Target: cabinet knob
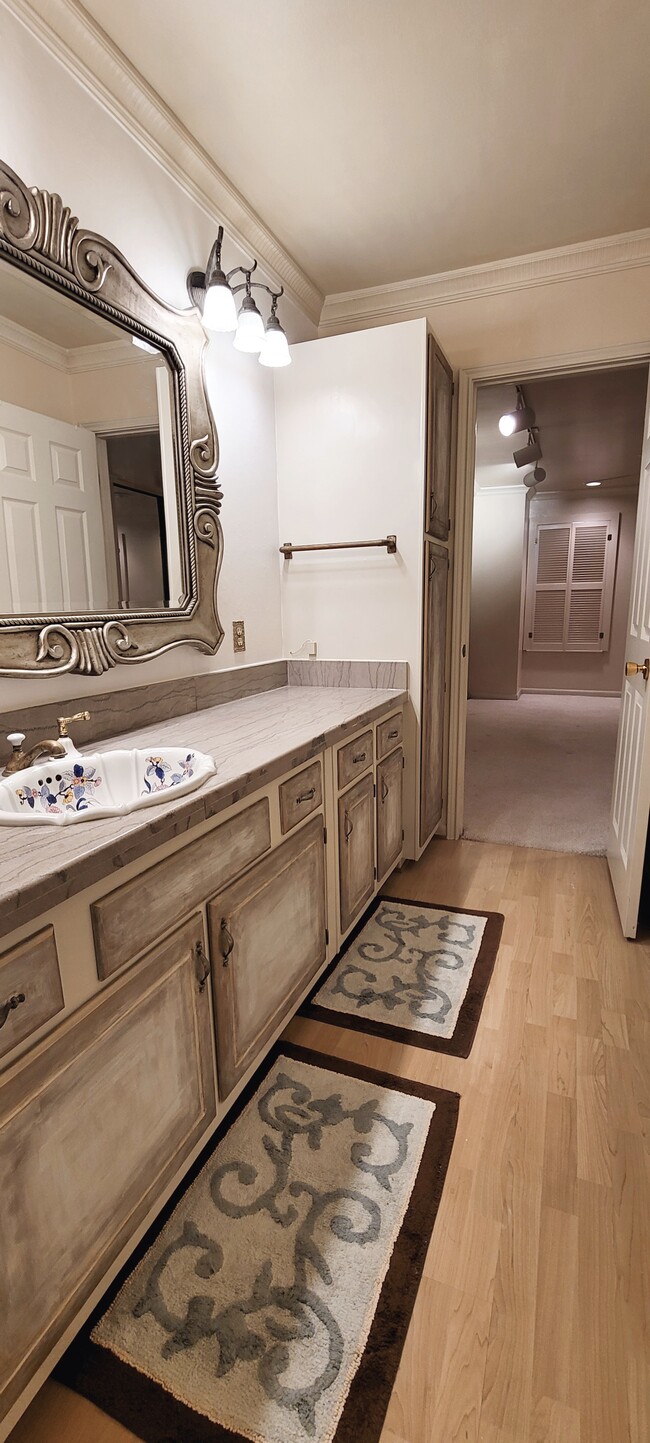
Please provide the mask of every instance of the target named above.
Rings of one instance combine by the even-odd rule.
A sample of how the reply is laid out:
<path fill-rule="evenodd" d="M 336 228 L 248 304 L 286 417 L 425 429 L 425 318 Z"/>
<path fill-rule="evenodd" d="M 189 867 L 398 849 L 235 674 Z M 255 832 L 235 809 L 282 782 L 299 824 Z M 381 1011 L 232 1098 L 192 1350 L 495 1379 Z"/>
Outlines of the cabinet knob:
<path fill-rule="evenodd" d="M 352 760 L 354 764 L 358 764 L 366 760 L 366 750 L 360 753 L 354 754 Z"/>
<path fill-rule="evenodd" d="M 344 817 L 344 835 L 346 842 L 351 834 L 353 830 L 353 824 L 350 819 L 349 815 L 346 810 Z"/>
<path fill-rule="evenodd" d="M 5 1003 L 0 1006 L 0 1029 L 4 1026 L 7 1021 L 11 1011 L 13 1011 L 26 1000 L 26 995 L 22 992 L 11 996 Z"/>
<path fill-rule="evenodd" d="M 296 805 L 303 804 L 313 799 L 315 795 L 315 787 L 312 787 L 305 792 L 299 795 L 296 799 Z"/>
<path fill-rule="evenodd" d="M 389 787 L 384 778 L 382 778 L 381 788 L 381 792 L 382 802 L 386 799 L 389 793 Z"/>
<path fill-rule="evenodd" d="M 222 918 L 221 923 L 221 930 L 220 947 L 222 959 L 222 966 L 227 967 L 229 963 L 229 959 L 234 948 L 234 939 L 227 925 L 227 919 Z"/>

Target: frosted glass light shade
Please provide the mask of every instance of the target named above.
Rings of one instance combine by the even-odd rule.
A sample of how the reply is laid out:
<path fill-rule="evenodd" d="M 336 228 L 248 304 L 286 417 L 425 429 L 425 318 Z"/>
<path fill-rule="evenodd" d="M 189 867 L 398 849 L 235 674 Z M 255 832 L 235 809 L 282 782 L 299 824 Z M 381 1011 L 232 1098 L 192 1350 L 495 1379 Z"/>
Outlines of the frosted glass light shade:
<path fill-rule="evenodd" d="M 258 309 L 254 306 L 241 310 L 238 317 L 237 330 L 233 346 L 241 352 L 257 354 L 261 351 L 265 333 L 263 319 Z"/>
<path fill-rule="evenodd" d="M 266 331 L 259 358 L 261 364 L 267 367 L 278 368 L 291 364 L 291 357 L 285 332 L 277 321 L 273 327 L 270 320 Z"/>
<path fill-rule="evenodd" d="M 231 290 L 224 277 L 223 281 L 211 284 L 206 291 L 203 308 L 203 324 L 207 330 L 220 333 L 232 332 L 237 329 L 237 313 L 235 300 Z"/>

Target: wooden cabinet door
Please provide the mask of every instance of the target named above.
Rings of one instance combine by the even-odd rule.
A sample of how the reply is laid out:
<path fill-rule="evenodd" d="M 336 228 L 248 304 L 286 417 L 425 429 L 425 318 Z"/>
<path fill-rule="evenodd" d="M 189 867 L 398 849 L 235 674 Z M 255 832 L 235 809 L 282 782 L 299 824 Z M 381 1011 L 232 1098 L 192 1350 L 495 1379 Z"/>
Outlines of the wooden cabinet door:
<path fill-rule="evenodd" d="M 421 756 L 419 841 L 421 846 L 428 840 L 441 819 L 443 808 L 443 764 L 447 598 L 449 560 L 447 550 L 428 540 L 425 544 L 425 597 L 421 718 Z"/>
<path fill-rule="evenodd" d="M 246 877 L 208 903 L 208 915 L 217 1037 L 217 1065 L 220 1097 L 226 1097 L 288 1013 L 326 955 L 325 847 L 322 817 L 314 818 L 249 872 Z"/>
<path fill-rule="evenodd" d="M 2 1179 L 2 1246 L 0 1250 L 0 1395 L 7 1411 L 43 1362 L 215 1116 L 216 1108 L 210 999 L 202 978 L 206 963 L 197 949 L 203 942 L 203 922 L 197 914 L 108 989 L 95 996 L 6 1073 L 0 1092 L 0 1175 Z"/>
<path fill-rule="evenodd" d="M 375 814 L 373 780 L 371 775 L 363 778 L 338 799 L 339 836 L 340 923 L 342 933 L 346 931 L 371 898 L 375 888 Z"/>
<path fill-rule="evenodd" d="M 377 766 L 376 799 L 377 829 L 377 877 L 380 882 L 393 869 L 400 855 L 402 847 L 402 800 L 403 754 L 400 748 Z"/>
<path fill-rule="evenodd" d="M 425 524 L 425 531 L 438 539 L 447 540 L 450 528 L 451 445 L 452 423 L 453 376 L 450 366 L 433 337 L 428 336 L 427 464 Z"/>

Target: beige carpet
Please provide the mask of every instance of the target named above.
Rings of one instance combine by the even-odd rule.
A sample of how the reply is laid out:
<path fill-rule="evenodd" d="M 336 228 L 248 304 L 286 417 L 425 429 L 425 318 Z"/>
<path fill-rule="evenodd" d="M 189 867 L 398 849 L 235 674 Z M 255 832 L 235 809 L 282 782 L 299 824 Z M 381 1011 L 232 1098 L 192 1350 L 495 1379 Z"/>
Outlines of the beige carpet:
<path fill-rule="evenodd" d="M 464 833 L 470 839 L 601 855 L 606 849 L 620 700 L 616 698 L 523 695 L 518 701 L 470 700 L 468 706 Z"/>

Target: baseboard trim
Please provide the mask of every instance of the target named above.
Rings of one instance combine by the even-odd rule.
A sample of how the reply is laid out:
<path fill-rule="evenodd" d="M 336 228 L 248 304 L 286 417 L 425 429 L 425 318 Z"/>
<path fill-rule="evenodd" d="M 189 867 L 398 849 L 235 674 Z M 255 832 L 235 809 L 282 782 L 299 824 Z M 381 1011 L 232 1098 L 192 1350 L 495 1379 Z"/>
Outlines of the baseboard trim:
<path fill-rule="evenodd" d="M 617 698 L 621 696 L 621 691 L 590 690 L 582 689 L 554 688 L 522 688 L 520 695 L 537 695 L 578 696 L 608 698 Z"/>

